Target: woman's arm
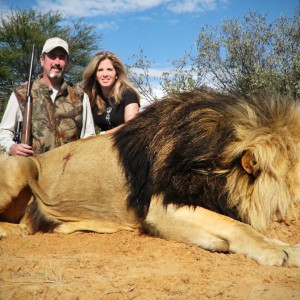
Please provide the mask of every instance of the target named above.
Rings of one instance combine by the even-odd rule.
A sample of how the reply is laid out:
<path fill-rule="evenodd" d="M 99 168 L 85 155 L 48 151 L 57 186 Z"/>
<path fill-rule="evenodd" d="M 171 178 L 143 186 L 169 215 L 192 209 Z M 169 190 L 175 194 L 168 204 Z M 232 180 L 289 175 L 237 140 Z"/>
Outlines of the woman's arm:
<path fill-rule="evenodd" d="M 113 133 L 120 129 L 120 128 L 124 126 L 124 124 L 132 119 L 138 115 L 139 111 L 139 105 L 136 103 L 130 103 L 125 107 L 124 116 L 125 123 L 118 126 L 112 129 L 105 131 L 106 134 Z M 102 134 L 104 133 L 103 131 Z"/>

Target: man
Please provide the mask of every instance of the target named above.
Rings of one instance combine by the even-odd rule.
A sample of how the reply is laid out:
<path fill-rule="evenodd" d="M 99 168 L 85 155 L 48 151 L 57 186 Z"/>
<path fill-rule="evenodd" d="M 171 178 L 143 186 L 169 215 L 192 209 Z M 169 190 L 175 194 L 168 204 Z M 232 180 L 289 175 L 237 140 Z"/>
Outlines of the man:
<path fill-rule="evenodd" d="M 57 37 L 46 40 L 39 60 L 44 71 L 32 82 L 31 92 L 32 104 L 31 135 L 32 145 L 14 143 L 14 138 L 17 122 L 23 120 L 23 117 L 28 83 L 27 82 L 17 87 L 11 95 L 0 126 L 0 148 L 4 150 L 8 155 L 14 155 L 29 156 L 39 154 L 80 138 L 84 138 L 95 134 L 95 130 L 89 100 L 81 87 L 69 83 L 64 80 L 64 75 L 69 63 L 69 48 L 67 42 Z"/>

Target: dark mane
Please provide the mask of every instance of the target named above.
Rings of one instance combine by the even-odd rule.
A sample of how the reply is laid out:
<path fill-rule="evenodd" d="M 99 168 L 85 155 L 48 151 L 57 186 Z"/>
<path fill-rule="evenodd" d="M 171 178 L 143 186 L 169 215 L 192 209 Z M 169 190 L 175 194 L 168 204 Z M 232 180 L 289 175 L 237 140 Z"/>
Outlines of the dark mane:
<path fill-rule="evenodd" d="M 224 165 L 221 155 L 225 146 L 235 139 L 234 132 L 231 122 L 230 107 L 238 101 L 230 97 L 218 94 L 194 93 L 186 93 L 178 95 L 172 95 L 149 106 L 134 120 L 128 123 L 114 135 L 115 146 L 118 150 L 121 163 L 124 167 L 126 177 L 131 187 L 131 193 L 128 199 L 128 205 L 136 209 L 140 217 L 144 217 L 150 205 L 151 196 L 157 194 L 164 194 L 164 205 L 171 203 L 179 205 L 202 206 L 223 214 L 233 214 L 236 219 L 235 211 L 227 209 L 226 195 L 223 190 L 226 179 L 226 175 L 220 171 L 229 169 L 230 165 Z M 235 164 L 234 160 L 228 164 Z"/>

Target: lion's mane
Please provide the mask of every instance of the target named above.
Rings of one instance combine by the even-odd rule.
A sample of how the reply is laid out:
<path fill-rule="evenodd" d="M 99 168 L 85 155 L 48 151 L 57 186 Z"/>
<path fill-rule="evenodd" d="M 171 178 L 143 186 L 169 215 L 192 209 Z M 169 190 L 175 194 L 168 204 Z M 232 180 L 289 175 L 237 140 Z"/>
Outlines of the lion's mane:
<path fill-rule="evenodd" d="M 300 104 L 288 98 L 265 94 L 260 96 L 237 98 L 216 93 L 194 92 L 169 96 L 148 106 L 137 118 L 131 121 L 114 135 L 114 144 L 118 150 L 121 163 L 123 165 L 131 192 L 128 198 L 128 206 L 136 209 L 140 218 L 145 218 L 152 196 L 162 194 L 165 206 L 171 203 L 178 205 L 201 206 L 250 224 L 260 231 L 265 230 L 276 212 L 283 217 L 288 209 L 292 209 L 299 200 L 299 191 L 289 192 L 284 186 L 283 181 L 288 181 L 288 186 L 293 187 L 294 180 L 299 180 L 299 171 L 293 167 L 299 165 L 300 119 Z M 251 156 L 254 163 L 254 172 L 250 173 L 246 171 L 241 162 L 244 153 Z"/>

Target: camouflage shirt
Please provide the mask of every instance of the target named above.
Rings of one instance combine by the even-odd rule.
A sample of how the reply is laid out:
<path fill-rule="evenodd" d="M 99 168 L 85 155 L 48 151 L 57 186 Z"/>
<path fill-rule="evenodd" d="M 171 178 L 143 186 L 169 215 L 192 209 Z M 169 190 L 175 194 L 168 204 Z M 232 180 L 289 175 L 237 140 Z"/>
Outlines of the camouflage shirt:
<path fill-rule="evenodd" d="M 64 81 L 54 100 L 51 99 L 52 88 L 44 84 L 38 79 L 33 82 L 31 90 L 32 105 L 31 134 L 31 138 L 33 150 L 35 154 L 39 154 L 80 138 L 82 126 L 83 99 L 84 93 L 83 89 L 81 87 L 74 85 L 74 86 Z M 20 106 L 24 119 L 24 110 L 26 99 L 26 95 L 28 83 L 25 83 L 18 87 L 14 91 Z"/>

